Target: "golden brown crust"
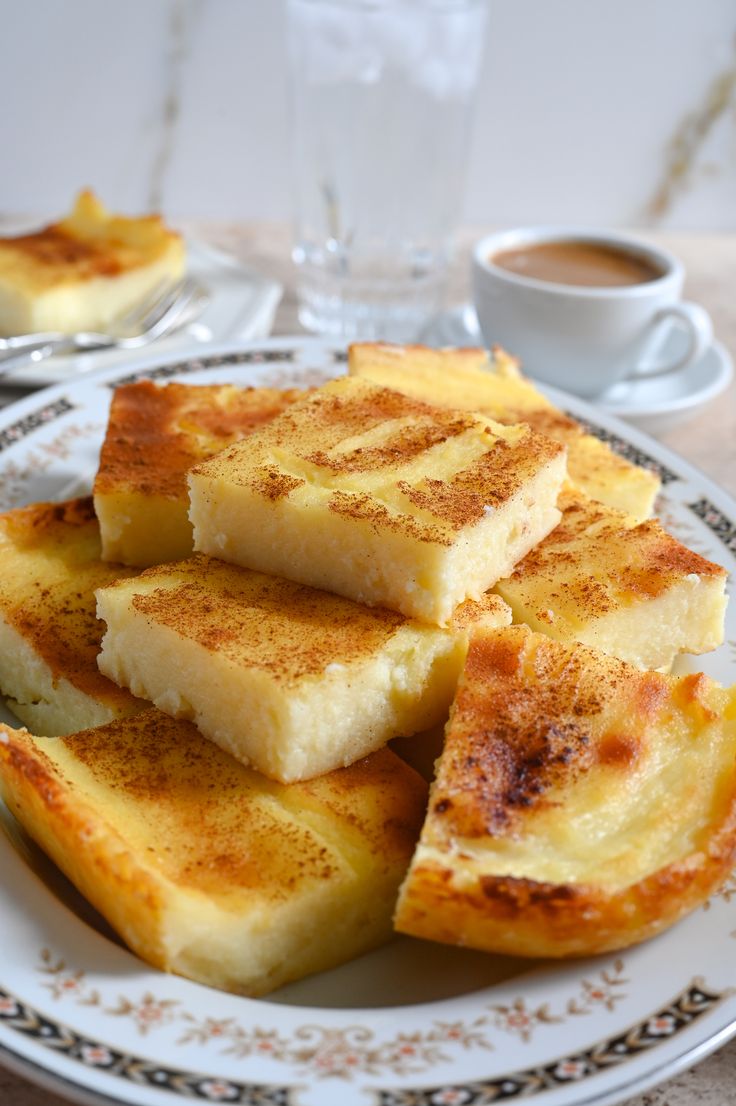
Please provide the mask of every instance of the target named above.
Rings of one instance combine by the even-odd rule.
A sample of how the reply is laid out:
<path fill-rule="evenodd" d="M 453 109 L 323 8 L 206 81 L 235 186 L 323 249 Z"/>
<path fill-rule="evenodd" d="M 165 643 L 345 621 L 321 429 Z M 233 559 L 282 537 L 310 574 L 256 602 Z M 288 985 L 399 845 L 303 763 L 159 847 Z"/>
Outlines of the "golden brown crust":
<path fill-rule="evenodd" d="M 153 709 L 125 725 L 116 724 L 59 739 L 72 760 L 85 767 L 97 786 L 117 795 L 120 802 L 139 812 L 138 831 L 151 832 L 150 814 L 155 811 L 163 826 L 173 827 L 178 812 L 184 813 L 189 831 L 186 841 L 162 834 L 161 847 L 151 849 L 153 862 L 166 879 L 206 894 L 225 895 L 261 885 L 268 871 L 275 898 L 282 899 L 297 890 L 300 881 L 331 878 L 335 873 L 329 861 L 315 849 L 312 834 L 272 816 L 262 796 L 272 790 L 254 773 L 240 769 L 228 755 L 203 739 L 192 723 L 175 721 Z M 244 850 L 243 825 L 248 825 L 248 848 Z M 211 793 L 216 779 L 217 793 Z"/>
<path fill-rule="evenodd" d="M 11 811 L 26 830 L 94 906 L 98 908 L 136 952 L 152 964 L 165 969 L 167 964 L 160 931 L 161 916 L 164 906 L 164 893 L 158 880 L 142 871 L 122 837 L 108 826 L 100 833 L 99 817 L 79 793 L 74 792 L 42 749 L 26 734 L 0 724 L 0 794 Z M 141 917 L 147 920 L 141 927 Z"/>
<path fill-rule="evenodd" d="M 64 541 L 64 533 L 67 527 L 74 529 L 96 524 L 93 502 L 91 496 L 87 496 L 58 503 L 40 503 L 18 508 L 0 516 L 3 528 L 19 549 L 31 549 L 47 540 L 56 545 Z"/>
<path fill-rule="evenodd" d="M 400 899 L 395 925 L 403 932 L 497 952 L 529 956 L 567 956 L 595 954 L 641 941 L 667 927 L 705 900 L 725 878 L 736 857 L 736 691 L 725 692 L 701 674 L 680 680 L 637 669 L 582 646 L 564 646 L 521 626 L 475 634 L 453 710 L 419 849 Z"/>
<path fill-rule="evenodd" d="M 74 208 L 69 216 L 34 233 L 8 238 L 0 238 L 0 274 L 7 274 L 13 285 L 38 294 L 65 285 L 84 284 L 97 278 L 114 279 L 151 264 L 168 254 L 175 255 L 183 262 L 184 246 L 180 236 L 166 227 L 160 216 L 130 217 L 111 215 L 90 191 L 83 191 L 78 196 Z"/>
<path fill-rule="evenodd" d="M 35 265 L 50 272 L 54 270 L 73 271 L 75 280 L 87 280 L 100 276 L 115 276 L 126 270 L 122 259 L 110 253 L 108 243 L 78 239 L 58 225 L 50 225 L 40 231 L 11 239 L 12 247 Z"/>
<path fill-rule="evenodd" d="M 595 753 L 591 743 L 590 721 L 601 713 L 603 699 L 625 683 L 628 674 L 622 662 L 599 667 L 595 683 L 584 680 L 584 669 L 590 658 L 588 651 L 561 660 L 538 653 L 534 660 L 534 675 L 538 682 L 532 691 L 528 685 L 529 676 L 517 633 L 477 635 L 467 656 L 462 687 L 456 696 L 452 718 L 452 740 L 448 740 L 442 770 L 432 794 L 431 808 L 441 835 L 469 838 L 509 834 L 525 812 L 548 802 L 548 793 L 591 765 Z"/>
<path fill-rule="evenodd" d="M 120 490 L 135 491 L 142 495 L 156 494 L 174 498 L 186 497 L 186 472 L 193 464 L 217 452 L 269 422 L 304 393 L 296 389 L 238 388 L 230 385 L 195 386 L 175 383 L 160 386 L 150 380 L 117 387 L 114 393 L 94 489 L 96 495 L 110 494 Z"/>
<path fill-rule="evenodd" d="M 596 955 L 630 946 L 655 936 L 697 908 L 716 890 L 732 869 L 736 852 L 736 797 L 732 792 L 730 813 L 711 837 L 707 850 L 656 872 L 622 891 L 608 891 L 596 886 L 548 883 L 510 877 L 484 876 L 468 883 L 457 881 L 455 870 L 427 863 L 415 867 L 395 926 L 402 932 L 450 944 L 472 947 L 502 954 L 539 958 L 560 958 Z"/>
<path fill-rule="evenodd" d="M 54 680 L 64 679 L 86 694 L 117 705 L 122 710 L 134 709 L 135 700 L 128 691 L 119 688 L 99 672 L 96 660 L 104 627 L 96 617 L 94 589 L 131 575 L 131 570 L 101 561 L 99 531 L 90 497 L 59 503 L 42 503 L 11 511 L 0 517 L 0 549 L 3 559 L 3 572 L 0 576 L 0 612 L 4 621 L 18 633 L 49 669 Z M 4 686 L 5 693 L 14 697 L 14 687 Z"/>
<path fill-rule="evenodd" d="M 271 939 L 289 948 L 289 928 L 296 925 L 293 904 L 326 912 L 325 919 L 338 926 L 340 901 L 370 928 L 369 946 L 384 934 L 387 903 L 407 864 L 420 827 L 427 787 L 416 773 L 387 750 L 307 784 L 279 785 L 244 767 L 202 737 L 193 726 L 150 710 L 125 721 L 65 738 L 38 739 L 0 724 L 0 786 L 4 798 L 24 827 L 137 953 L 156 966 L 233 989 L 260 992 L 306 971 L 335 963 L 328 943 L 301 967 L 298 947 L 291 950 L 295 964 L 274 961 L 267 976 L 262 965 L 275 957 L 268 948 Z M 223 934 L 205 932 L 208 924 L 232 938 L 237 918 L 257 944 L 266 918 L 274 931 L 257 955 L 222 947 Z M 244 978 L 227 966 L 254 960 L 258 974 Z M 347 947 L 362 952 L 367 942 L 357 925 Z M 313 940 L 311 915 L 302 930 Z M 382 900 L 377 908 L 370 900 L 371 888 Z M 195 948 L 181 947 L 182 932 Z"/>

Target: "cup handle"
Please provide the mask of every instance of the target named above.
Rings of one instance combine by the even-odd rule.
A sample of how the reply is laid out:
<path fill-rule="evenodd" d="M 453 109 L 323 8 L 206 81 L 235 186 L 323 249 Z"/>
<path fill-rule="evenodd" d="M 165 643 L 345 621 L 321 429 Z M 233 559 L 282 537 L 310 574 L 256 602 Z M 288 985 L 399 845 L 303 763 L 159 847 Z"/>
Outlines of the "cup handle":
<path fill-rule="evenodd" d="M 664 364 L 654 361 L 640 361 L 623 379 L 648 379 L 660 377 L 680 370 L 700 358 L 711 345 L 713 337 L 712 321 L 707 311 L 700 305 L 689 302 L 679 302 L 662 308 L 655 313 L 651 324 L 655 335 L 649 347 L 661 345 L 661 329 L 663 325 L 675 321 L 682 323 L 689 336 L 688 350 L 673 362 Z"/>

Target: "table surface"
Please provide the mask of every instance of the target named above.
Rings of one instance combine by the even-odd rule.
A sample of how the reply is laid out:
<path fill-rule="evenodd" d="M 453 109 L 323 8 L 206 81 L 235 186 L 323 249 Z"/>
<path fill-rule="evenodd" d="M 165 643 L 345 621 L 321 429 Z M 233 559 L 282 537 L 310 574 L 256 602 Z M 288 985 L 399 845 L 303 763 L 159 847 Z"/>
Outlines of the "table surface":
<path fill-rule="evenodd" d="M 716 335 L 732 354 L 736 354 L 736 235 L 669 233 L 645 235 L 681 257 L 687 269 L 686 297 L 704 305 L 712 315 Z M 190 221 L 184 230 L 245 260 L 251 266 L 283 283 L 286 293 L 277 314 L 273 333 L 283 335 L 300 333 L 289 253 L 289 230 L 282 224 L 239 224 Z M 705 472 L 732 495 L 736 497 L 736 381 L 724 395 L 700 415 L 660 438 L 665 444 Z M 736 1099 L 736 1039 L 697 1066 L 654 1090 L 629 1101 L 625 1106 L 691 1106 L 696 1100 L 700 1106 L 725 1106 Z M 9 1106 L 63 1106 L 64 1100 L 0 1068 L 0 1103 Z M 460 235 L 450 288 L 450 300 L 461 303 L 468 295 L 468 247 L 479 234 L 468 228 Z M 23 389 L 0 388 L 0 406 L 23 396 Z"/>

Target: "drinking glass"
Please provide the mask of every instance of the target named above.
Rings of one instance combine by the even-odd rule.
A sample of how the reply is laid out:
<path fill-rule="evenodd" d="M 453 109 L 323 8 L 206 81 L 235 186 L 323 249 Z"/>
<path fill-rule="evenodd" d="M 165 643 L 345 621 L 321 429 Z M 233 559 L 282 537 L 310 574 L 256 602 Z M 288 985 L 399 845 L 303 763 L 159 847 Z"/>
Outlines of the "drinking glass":
<path fill-rule="evenodd" d="M 449 262 L 452 234 L 461 204 L 472 106 L 482 59 L 487 10 L 485 0 L 288 0 L 288 18 L 296 220 L 293 258 L 296 265 L 300 321 L 309 329 L 333 336 L 404 341 L 413 339 L 441 306 Z"/>

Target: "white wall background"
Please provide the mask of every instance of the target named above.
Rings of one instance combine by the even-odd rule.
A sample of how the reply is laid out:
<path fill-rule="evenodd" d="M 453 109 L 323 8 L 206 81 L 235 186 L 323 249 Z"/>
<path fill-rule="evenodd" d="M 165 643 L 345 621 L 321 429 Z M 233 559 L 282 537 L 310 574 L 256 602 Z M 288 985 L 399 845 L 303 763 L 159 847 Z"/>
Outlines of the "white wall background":
<path fill-rule="evenodd" d="M 28 213 L 46 216 L 63 212 L 80 184 L 92 184 L 110 205 L 131 212 L 157 207 L 174 217 L 287 218 L 290 210 L 283 0 L 0 0 L 0 215 Z M 493 225 L 541 221 L 736 229 L 736 5 L 733 0 L 491 0 L 486 62 L 480 88 L 464 215 L 466 222 Z M 667 201 L 659 215 L 652 214 L 652 200 L 664 190 Z"/>

